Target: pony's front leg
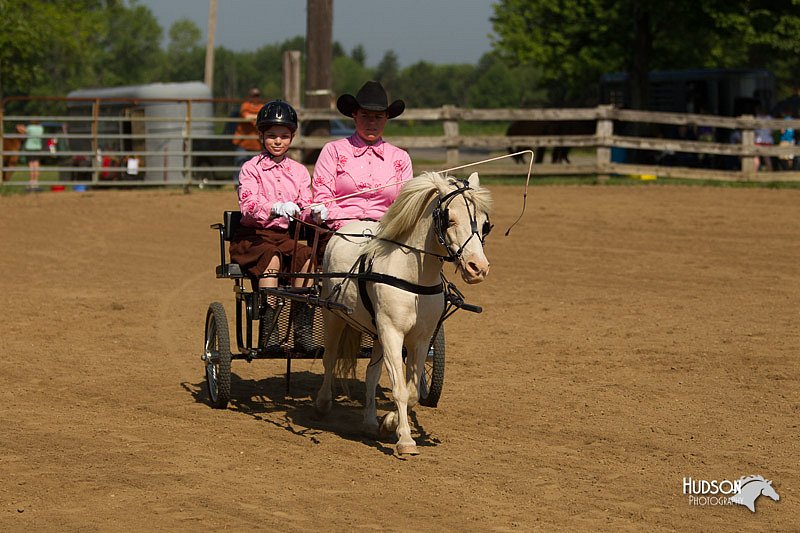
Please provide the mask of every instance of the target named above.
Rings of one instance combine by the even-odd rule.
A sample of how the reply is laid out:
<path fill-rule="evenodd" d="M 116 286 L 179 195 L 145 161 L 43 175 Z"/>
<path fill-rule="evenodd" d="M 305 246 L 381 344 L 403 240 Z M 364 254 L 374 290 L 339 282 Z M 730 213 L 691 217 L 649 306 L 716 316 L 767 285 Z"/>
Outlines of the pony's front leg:
<path fill-rule="evenodd" d="M 375 339 L 370 361 L 367 368 L 366 375 L 366 385 L 363 430 L 368 435 L 376 436 L 379 432 L 379 426 L 377 418 L 376 397 L 376 391 L 381 373 L 381 360 L 383 356 L 383 350 L 378 340 Z"/>
<path fill-rule="evenodd" d="M 400 455 L 415 455 L 419 453 L 415 442 L 411 436 L 407 410 L 409 395 L 409 391 L 404 378 L 402 355 L 402 349 L 403 339 L 401 334 L 392 331 L 391 335 L 387 333 L 381 335 L 381 341 L 384 351 L 384 362 L 392 383 L 392 392 L 396 410 L 385 417 L 383 424 L 383 428 L 387 429 L 396 423 L 396 434 L 398 438 L 397 450 Z"/>

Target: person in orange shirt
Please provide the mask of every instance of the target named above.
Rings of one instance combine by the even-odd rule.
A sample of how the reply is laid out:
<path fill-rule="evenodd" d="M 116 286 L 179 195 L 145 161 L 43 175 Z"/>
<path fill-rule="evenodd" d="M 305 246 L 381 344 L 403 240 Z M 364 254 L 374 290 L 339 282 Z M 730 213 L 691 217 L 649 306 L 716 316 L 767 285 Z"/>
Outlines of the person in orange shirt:
<path fill-rule="evenodd" d="M 248 121 L 238 122 L 235 133 L 233 143 L 236 147 L 235 165 L 239 168 L 254 155 L 262 150 L 262 147 L 259 140 L 259 132 L 256 126 L 256 120 L 259 111 L 264 104 L 261 98 L 261 94 L 259 89 L 254 87 L 249 90 L 248 99 L 240 105 L 239 117 Z M 236 185 L 238 187 L 239 170 L 235 170 L 233 178 Z"/>

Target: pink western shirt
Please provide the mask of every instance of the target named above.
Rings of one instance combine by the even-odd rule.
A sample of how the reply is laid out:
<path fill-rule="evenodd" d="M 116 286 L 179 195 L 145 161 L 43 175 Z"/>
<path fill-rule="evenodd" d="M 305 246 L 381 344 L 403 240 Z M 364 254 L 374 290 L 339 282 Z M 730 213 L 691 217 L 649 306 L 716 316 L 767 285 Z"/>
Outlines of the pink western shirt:
<path fill-rule="evenodd" d="M 367 145 L 356 133 L 349 137 L 328 143 L 323 148 L 314 169 L 313 187 L 314 191 L 314 202 L 324 202 L 328 210 L 328 226 L 337 229 L 355 219 L 380 219 L 397 196 L 404 182 L 412 177 L 412 164 L 407 152 L 380 139 L 374 145 Z M 360 192 L 364 192 L 351 197 L 338 200 L 336 198 Z M 378 190 L 370 190 L 386 184 L 395 184 Z"/>
<path fill-rule="evenodd" d="M 252 158 L 243 164 L 240 171 L 238 195 L 243 225 L 251 227 L 280 230 L 287 230 L 289 222 L 285 217 L 272 217 L 271 212 L 272 206 L 277 202 L 295 202 L 301 209 L 311 203 L 310 176 L 306 168 L 298 162 L 286 157 L 279 163 L 275 163 L 267 154 L 263 153 Z M 307 218 L 309 212 L 305 210 L 303 218 Z"/>

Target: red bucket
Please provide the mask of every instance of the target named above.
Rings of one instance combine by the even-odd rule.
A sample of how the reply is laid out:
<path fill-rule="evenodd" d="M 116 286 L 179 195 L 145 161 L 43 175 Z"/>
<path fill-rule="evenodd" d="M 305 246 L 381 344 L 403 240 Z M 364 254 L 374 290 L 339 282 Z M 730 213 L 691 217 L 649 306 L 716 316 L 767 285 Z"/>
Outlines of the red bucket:
<path fill-rule="evenodd" d="M 65 191 L 66 187 L 63 185 L 55 185 L 51 186 L 51 191 L 56 192 L 58 192 Z"/>

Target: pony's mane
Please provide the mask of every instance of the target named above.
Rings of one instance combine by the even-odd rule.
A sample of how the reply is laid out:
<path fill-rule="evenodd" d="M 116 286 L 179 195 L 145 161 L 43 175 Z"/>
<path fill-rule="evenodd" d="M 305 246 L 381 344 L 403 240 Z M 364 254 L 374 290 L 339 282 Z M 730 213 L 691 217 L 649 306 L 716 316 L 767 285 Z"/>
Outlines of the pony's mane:
<path fill-rule="evenodd" d="M 436 198 L 445 194 L 454 188 L 455 178 L 446 177 L 434 172 L 426 172 L 406 182 L 396 199 L 383 216 L 380 221 L 377 234 L 381 239 L 373 239 L 364 246 L 364 253 L 379 253 L 391 244 L 383 239 L 402 242 L 408 238 L 414 228 L 418 225 L 426 210 Z M 488 212 L 491 208 L 491 198 L 488 191 L 479 186 L 465 192 L 466 198 L 472 202 L 478 211 Z"/>

